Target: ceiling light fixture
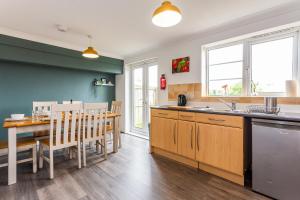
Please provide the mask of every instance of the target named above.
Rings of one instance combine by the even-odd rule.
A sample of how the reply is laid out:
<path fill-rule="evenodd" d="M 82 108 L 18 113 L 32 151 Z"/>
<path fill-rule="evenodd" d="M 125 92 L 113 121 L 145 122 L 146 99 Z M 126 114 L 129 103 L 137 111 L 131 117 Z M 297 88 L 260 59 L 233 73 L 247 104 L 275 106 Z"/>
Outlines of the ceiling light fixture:
<path fill-rule="evenodd" d="M 92 38 L 90 35 L 88 35 L 89 41 L 90 44 L 88 48 L 82 52 L 82 56 L 88 58 L 95 59 L 99 57 L 99 55 L 97 51 L 91 46 L 91 42 Z"/>
<path fill-rule="evenodd" d="M 173 26 L 177 24 L 181 21 L 182 17 L 181 12 L 177 6 L 172 5 L 170 1 L 164 1 L 161 5 L 161 6 L 156 9 L 153 14 L 152 19 L 153 24 L 160 27 L 169 27 Z"/>

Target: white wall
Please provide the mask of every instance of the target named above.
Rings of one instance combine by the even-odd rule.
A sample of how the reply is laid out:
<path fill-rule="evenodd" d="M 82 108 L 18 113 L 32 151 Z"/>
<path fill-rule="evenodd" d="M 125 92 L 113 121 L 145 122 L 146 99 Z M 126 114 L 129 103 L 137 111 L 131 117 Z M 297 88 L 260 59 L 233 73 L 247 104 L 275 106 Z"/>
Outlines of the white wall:
<path fill-rule="evenodd" d="M 168 84 L 194 83 L 201 82 L 201 46 L 207 44 L 240 36 L 261 31 L 268 29 L 293 23 L 299 23 L 300 19 L 300 2 L 279 8 L 269 10 L 263 13 L 259 13 L 255 15 L 246 17 L 244 18 L 223 26 L 214 28 L 205 32 L 200 33 L 196 35 L 192 35 L 180 41 L 176 41 L 176 44 L 167 44 L 161 47 L 129 58 L 125 58 L 125 63 L 130 63 L 149 58 L 157 57 L 159 66 L 158 75 L 166 74 Z M 190 56 L 190 72 L 177 74 L 172 74 L 171 69 L 171 60 L 175 58 L 183 57 Z M 159 104 L 165 104 L 168 102 L 167 95 L 167 90 L 163 91 L 159 90 Z"/>
<path fill-rule="evenodd" d="M 157 57 L 159 66 L 158 75 L 166 74 L 167 82 L 169 84 L 196 83 L 201 81 L 201 46 L 207 44 L 253 33 L 280 26 L 284 26 L 292 23 L 299 24 L 300 18 L 300 3 L 299 1 L 294 4 L 270 10 L 240 19 L 222 26 L 213 28 L 204 32 L 189 36 L 181 40 L 176 41 L 176 44 L 166 44 L 158 48 L 125 59 L 125 65 L 142 60 Z M 172 74 L 171 69 L 171 60 L 175 58 L 183 57 L 188 56 L 190 57 L 190 72 L 177 74 Z M 116 88 L 117 96 L 122 96 L 121 99 L 125 101 L 125 95 L 121 90 L 125 86 L 126 78 L 117 78 L 118 82 L 116 83 L 123 85 Z M 159 105 L 168 104 L 167 90 L 159 90 Z"/>

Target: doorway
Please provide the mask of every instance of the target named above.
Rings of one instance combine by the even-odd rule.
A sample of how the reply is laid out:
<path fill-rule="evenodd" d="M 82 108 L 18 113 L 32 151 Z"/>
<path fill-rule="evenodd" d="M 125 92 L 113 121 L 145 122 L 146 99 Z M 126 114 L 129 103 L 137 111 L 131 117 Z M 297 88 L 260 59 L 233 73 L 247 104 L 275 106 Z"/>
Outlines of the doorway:
<path fill-rule="evenodd" d="M 155 63 L 143 63 L 143 64 L 136 66 L 132 68 L 132 109 L 131 132 L 138 135 L 149 138 L 148 124 L 150 121 L 150 107 L 157 104 L 158 80 L 158 65 Z"/>

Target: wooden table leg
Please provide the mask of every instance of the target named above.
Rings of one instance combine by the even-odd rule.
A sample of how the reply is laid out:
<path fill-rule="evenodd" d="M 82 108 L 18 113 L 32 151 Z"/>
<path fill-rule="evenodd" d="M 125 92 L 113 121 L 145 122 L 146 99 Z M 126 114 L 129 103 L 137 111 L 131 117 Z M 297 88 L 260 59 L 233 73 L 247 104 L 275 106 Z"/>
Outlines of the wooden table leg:
<path fill-rule="evenodd" d="M 117 121 L 117 117 L 114 117 L 113 120 L 113 127 L 114 125 L 113 132 L 113 151 L 114 153 L 118 152 L 118 137 L 117 133 L 118 129 L 117 127 L 118 125 Z"/>
<path fill-rule="evenodd" d="M 117 117 L 117 125 L 118 123 L 117 128 L 118 142 L 118 148 L 121 148 L 121 137 L 120 133 L 121 135 L 120 128 L 120 117 Z"/>
<path fill-rule="evenodd" d="M 16 139 L 16 128 L 9 128 L 8 131 L 8 185 L 11 185 L 16 183 L 17 173 L 17 163 L 16 159 L 17 155 Z"/>

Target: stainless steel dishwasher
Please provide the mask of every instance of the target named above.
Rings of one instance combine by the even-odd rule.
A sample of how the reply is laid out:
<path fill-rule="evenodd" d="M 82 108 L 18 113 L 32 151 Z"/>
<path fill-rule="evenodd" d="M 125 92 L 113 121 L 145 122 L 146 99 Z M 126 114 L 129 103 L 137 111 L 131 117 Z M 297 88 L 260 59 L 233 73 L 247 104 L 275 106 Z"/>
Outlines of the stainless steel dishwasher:
<path fill-rule="evenodd" d="M 258 192 L 280 200 L 296 200 L 300 199 L 300 123 L 282 121 L 272 120 L 252 119 L 252 189 Z"/>

